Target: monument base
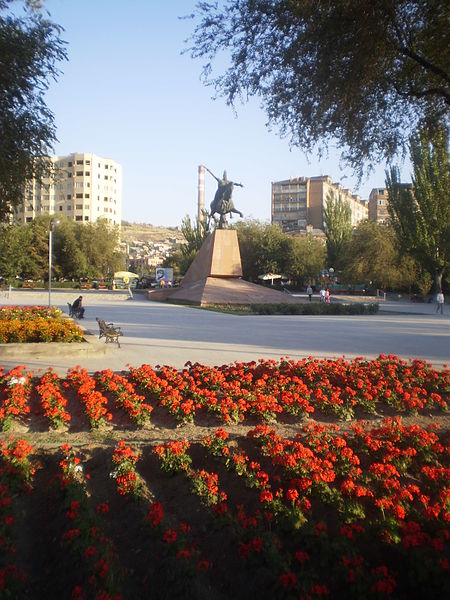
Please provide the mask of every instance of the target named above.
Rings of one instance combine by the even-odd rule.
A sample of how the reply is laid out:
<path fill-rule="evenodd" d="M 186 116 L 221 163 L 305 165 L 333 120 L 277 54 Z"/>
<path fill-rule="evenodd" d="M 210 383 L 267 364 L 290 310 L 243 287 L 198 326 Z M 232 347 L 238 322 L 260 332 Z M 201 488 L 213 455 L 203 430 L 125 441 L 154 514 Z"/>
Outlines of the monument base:
<path fill-rule="evenodd" d="M 284 293 L 259 285 L 242 280 L 242 269 L 237 234 L 235 230 L 216 229 L 204 242 L 197 256 L 191 265 L 178 288 L 167 288 L 148 291 L 148 299 L 155 301 L 166 301 L 204 306 L 211 305 L 230 304 L 275 303 L 298 302 L 299 300 Z"/>

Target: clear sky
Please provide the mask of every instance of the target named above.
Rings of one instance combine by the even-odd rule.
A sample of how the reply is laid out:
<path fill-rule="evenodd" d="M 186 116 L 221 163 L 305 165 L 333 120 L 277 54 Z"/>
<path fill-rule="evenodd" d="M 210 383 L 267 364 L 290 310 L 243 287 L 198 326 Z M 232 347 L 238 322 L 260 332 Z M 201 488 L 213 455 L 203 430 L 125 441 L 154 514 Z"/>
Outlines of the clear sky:
<path fill-rule="evenodd" d="M 46 101 L 55 116 L 58 140 L 54 154 L 64 155 L 74 152 L 90 152 L 119 162 L 123 169 L 123 195 L 122 218 L 127 221 L 169 226 L 178 226 L 185 215 L 197 216 L 198 165 L 203 164 L 219 177 L 225 168 L 229 179 L 244 183 L 244 188 L 234 188 L 234 204 L 245 216 L 265 221 L 270 220 L 271 182 L 295 176 L 328 175 L 366 200 L 372 187 L 384 187 L 385 164 L 381 164 L 358 188 L 349 168 L 340 168 L 337 152 L 330 148 L 328 159 L 320 161 L 314 156 L 306 157 L 300 149 L 290 149 L 288 142 L 266 128 L 266 116 L 255 100 L 237 108 L 237 116 L 223 99 L 212 100 L 213 90 L 204 86 L 200 80 L 202 63 L 182 54 L 186 39 L 193 30 L 194 21 L 179 18 L 192 12 L 195 0 L 44 0 L 44 6 L 50 13 L 52 20 L 64 28 L 61 38 L 68 42 L 69 61 L 61 64 L 62 74 L 56 83 L 52 83 Z M 217 183 L 211 176 L 206 175 L 205 196 L 207 207 L 213 198 Z M 410 181 L 410 170 L 402 167 L 403 181 Z"/>

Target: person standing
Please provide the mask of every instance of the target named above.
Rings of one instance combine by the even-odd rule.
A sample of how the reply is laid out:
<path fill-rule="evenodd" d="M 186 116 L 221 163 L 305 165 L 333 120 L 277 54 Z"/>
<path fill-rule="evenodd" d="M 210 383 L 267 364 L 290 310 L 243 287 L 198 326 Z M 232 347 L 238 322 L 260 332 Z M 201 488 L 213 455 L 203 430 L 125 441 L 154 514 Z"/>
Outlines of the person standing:
<path fill-rule="evenodd" d="M 312 300 L 312 296 L 313 292 L 312 288 L 310 284 L 308 284 L 306 292 L 309 298 L 310 303 Z"/>
<path fill-rule="evenodd" d="M 325 298 L 326 292 L 325 294 L 325 289 L 322 287 L 320 290 L 320 302 L 323 303 L 325 302 Z"/>
<path fill-rule="evenodd" d="M 436 301 L 437 299 L 437 304 L 436 313 L 440 312 L 442 315 L 443 313 L 444 299 L 444 295 L 442 291 L 442 290 L 437 294 Z"/>
<path fill-rule="evenodd" d="M 330 292 L 328 288 L 327 288 L 325 292 L 325 301 L 326 303 L 330 303 Z"/>

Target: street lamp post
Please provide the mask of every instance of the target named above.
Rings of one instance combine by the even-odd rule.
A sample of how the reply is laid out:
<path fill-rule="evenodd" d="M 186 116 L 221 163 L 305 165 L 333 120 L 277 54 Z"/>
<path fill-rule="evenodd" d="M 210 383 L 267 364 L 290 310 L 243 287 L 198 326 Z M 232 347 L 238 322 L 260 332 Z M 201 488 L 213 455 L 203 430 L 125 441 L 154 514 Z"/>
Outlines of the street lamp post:
<path fill-rule="evenodd" d="M 53 236 L 53 232 L 59 223 L 59 220 L 55 219 L 52 219 L 49 226 L 49 262 L 48 260 L 49 265 L 49 269 L 48 292 L 48 303 L 50 309 L 51 307 L 51 290 L 52 268 L 52 254 Z"/>

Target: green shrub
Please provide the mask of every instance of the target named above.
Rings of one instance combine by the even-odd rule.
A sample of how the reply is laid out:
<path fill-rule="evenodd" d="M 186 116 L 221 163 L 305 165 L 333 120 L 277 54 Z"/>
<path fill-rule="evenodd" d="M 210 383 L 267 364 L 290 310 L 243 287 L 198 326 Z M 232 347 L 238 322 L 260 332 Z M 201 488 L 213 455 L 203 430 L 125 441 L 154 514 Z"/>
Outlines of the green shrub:
<path fill-rule="evenodd" d="M 351 315 L 374 314 L 378 312 L 378 303 L 372 303 L 368 304 L 364 303 L 347 304 L 333 303 L 329 304 L 323 303 L 300 303 L 296 304 L 280 303 L 278 304 L 251 304 L 250 308 L 253 313 L 263 315 L 263 314 L 278 315 Z"/>

